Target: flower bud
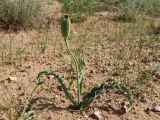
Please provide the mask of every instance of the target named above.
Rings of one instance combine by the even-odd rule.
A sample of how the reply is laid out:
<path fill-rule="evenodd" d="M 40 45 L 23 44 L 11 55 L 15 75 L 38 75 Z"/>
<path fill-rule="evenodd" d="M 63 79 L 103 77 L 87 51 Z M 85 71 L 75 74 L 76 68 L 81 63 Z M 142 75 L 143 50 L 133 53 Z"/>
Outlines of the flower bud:
<path fill-rule="evenodd" d="M 61 32 L 64 39 L 67 39 L 70 33 L 71 22 L 68 15 L 64 15 L 61 19 Z"/>

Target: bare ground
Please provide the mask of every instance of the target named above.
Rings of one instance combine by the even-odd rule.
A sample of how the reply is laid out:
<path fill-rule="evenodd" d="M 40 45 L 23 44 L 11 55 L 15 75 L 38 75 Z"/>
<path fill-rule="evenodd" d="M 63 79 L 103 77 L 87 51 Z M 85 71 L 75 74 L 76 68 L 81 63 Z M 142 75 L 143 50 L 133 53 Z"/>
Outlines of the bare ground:
<path fill-rule="evenodd" d="M 37 111 L 38 116 L 38 120 L 84 120 L 90 120 L 97 119 L 94 113 L 98 111 L 100 114 L 102 120 L 160 120 L 160 112 L 154 112 L 154 106 L 160 106 L 160 77 L 157 75 L 153 75 L 148 79 L 143 81 L 143 83 L 137 83 L 138 68 L 137 67 L 139 60 L 143 69 L 140 72 L 147 69 L 154 69 L 160 64 L 159 44 L 153 44 L 153 42 L 148 46 L 143 48 L 140 52 L 140 57 L 139 55 L 138 42 L 140 38 L 140 32 L 143 33 L 143 38 L 148 42 L 151 38 L 146 34 L 148 31 L 148 27 L 151 22 L 151 18 L 155 24 L 158 24 L 159 19 L 146 17 L 145 20 L 139 21 L 136 23 L 123 23 L 111 21 L 108 16 L 95 15 L 87 17 L 87 20 L 81 23 L 74 23 L 72 26 L 72 31 L 70 41 L 72 48 L 82 47 L 83 54 L 86 61 L 86 66 L 85 70 L 86 74 L 86 80 L 84 84 L 84 91 L 87 92 L 90 88 L 103 82 L 117 81 L 124 84 L 128 85 L 131 89 L 134 99 L 134 104 L 131 110 L 126 113 L 121 112 L 120 105 L 126 98 L 117 90 L 111 90 L 107 91 L 96 100 L 87 110 L 81 111 L 73 111 L 70 107 L 71 103 L 67 99 L 58 83 L 54 78 L 48 77 L 45 80 L 45 84 L 40 87 L 34 96 L 45 96 L 54 100 L 55 106 L 46 109 L 42 111 L 38 109 L 41 102 L 36 105 L 34 109 Z M 0 33 L 1 39 L 1 61 L 2 65 L 0 67 L 0 86 L 2 89 L 0 92 L 0 120 L 6 120 L 6 106 L 11 105 L 13 116 L 16 116 L 16 111 L 20 109 L 20 105 L 24 103 L 34 85 L 33 81 L 35 81 L 37 75 L 40 71 L 47 70 L 51 68 L 57 70 L 60 75 L 67 79 L 69 74 L 75 76 L 74 68 L 72 64 L 72 61 L 65 48 L 63 40 L 60 33 L 60 29 L 59 20 L 61 15 L 60 10 L 60 6 L 55 0 L 54 3 L 45 8 L 49 11 L 48 18 L 53 18 L 49 29 L 41 30 L 20 31 L 17 33 L 8 33 L 2 32 Z M 46 43 L 46 49 L 44 54 L 43 54 L 39 44 Z M 106 104 L 111 103 L 117 110 L 110 109 Z M 72 91 L 75 92 L 76 88 L 74 84 Z M 158 42 L 160 38 L 156 36 L 153 40 L 157 39 Z M 47 16 L 44 11 L 44 16 Z M 159 68 L 156 72 L 160 70 Z"/>

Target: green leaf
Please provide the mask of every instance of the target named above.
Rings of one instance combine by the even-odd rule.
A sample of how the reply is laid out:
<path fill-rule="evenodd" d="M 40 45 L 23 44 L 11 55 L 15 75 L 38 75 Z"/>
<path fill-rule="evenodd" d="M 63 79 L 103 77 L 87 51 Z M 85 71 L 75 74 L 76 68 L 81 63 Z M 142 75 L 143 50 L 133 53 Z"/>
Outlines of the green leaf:
<path fill-rule="evenodd" d="M 31 111 L 33 106 L 36 102 L 40 100 L 44 100 L 52 102 L 54 101 L 52 101 L 48 98 L 44 97 L 36 97 L 38 98 L 33 98 L 30 100 L 29 101 L 29 102 L 25 110 L 25 112 L 27 112 Z"/>
<path fill-rule="evenodd" d="M 78 83 L 80 87 L 80 93 L 82 93 L 83 83 L 83 82 L 85 78 L 83 73 L 80 73 L 78 80 Z"/>
<path fill-rule="evenodd" d="M 30 111 L 23 113 L 19 119 L 17 120 L 36 120 L 35 117 L 34 112 L 33 111 Z"/>
<path fill-rule="evenodd" d="M 110 82 L 112 83 L 101 84 L 101 85 L 97 87 L 93 87 L 88 94 L 87 94 L 82 98 L 82 102 L 80 104 L 80 108 L 78 109 L 84 109 L 88 107 L 94 100 L 95 99 L 99 96 L 100 96 L 100 94 L 108 89 L 111 89 L 116 88 L 121 90 L 126 94 L 127 94 L 129 105 L 127 106 L 128 108 L 132 106 L 133 100 L 131 95 L 127 87 L 123 85 L 119 84 L 115 82 Z"/>
<path fill-rule="evenodd" d="M 69 89 L 70 91 L 70 87 L 73 85 L 74 79 L 69 79 L 67 80 L 69 84 L 68 90 Z"/>
<path fill-rule="evenodd" d="M 73 51 L 75 52 L 75 56 L 78 63 L 78 70 L 81 72 L 85 66 L 85 62 L 81 55 L 80 51 L 77 50 Z"/>
<path fill-rule="evenodd" d="M 50 70 L 48 71 L 43 71 L 38 74 L 37 78 L 38 80 L 41 79 L 45 74 L 46 76 L 49 75 L 53 75 L 59 82 L 62 87 L 63 90 L 65 94 L 72 103 L 77 106 L 77 103 L 74 97 L 70 91 L 70 90 L 64 82 L 64 79 L 57 74 L 56 75 L 55 71 Z M 43 80 L 39 80 L 41 81 Z"/>
<path fill-rule="evenodd" d="M 82 71 L 85 66 L 85 63 L 84 58 L 83 60 L 80 56 L 78 60 L 78 65 L 79 71 Z"/>

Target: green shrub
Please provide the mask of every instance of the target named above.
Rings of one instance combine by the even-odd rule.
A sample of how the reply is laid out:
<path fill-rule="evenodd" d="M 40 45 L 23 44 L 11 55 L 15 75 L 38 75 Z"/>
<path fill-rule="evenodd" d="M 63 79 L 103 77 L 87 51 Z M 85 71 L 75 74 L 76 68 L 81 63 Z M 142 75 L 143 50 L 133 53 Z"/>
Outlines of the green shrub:
<path fill-rule="evenodd" d="M 141 11 L 147 13 L 149 15 L 158 16 L 156 17 L 160 16 L 160 0 L 135 0 L 137 7 L 139 7 Z"/>
<path fill-rule="evenodd" d="M 117 7 L 118 17 L 117 16 L 116 20 L 128 21 L 132 21 L 136 20 L 136 18 L 139 12 L 139 7 L 137 7 L 136 0 L 130 1 L 131 0 L 126 0 L 128 1 L 124 3 L 122 2 L 123 3 L 118 3 Z"/>
<path fill-rule="evenodd" d="M 97 11 L 98 5 L 97 0 L 61 0 L 61 1 L 63 4 L 63 10 L 68 13 L 75 14 L 81 14 L 92 13 L 96 11 Z"/>
<path fill-rule="evenodd" d="M 98 4 L 97 0 L 60 0 L 63 4 L 63 9 L 62 7 L 63 12 L 64 12 L 71 15 L 71 21 L 76 22 L 81 22 L 85 20 L 86 20 L 86 16 L 89 14 L 93 14 L 94 12 L 98 11 Z"/>
<path fill-rule="evenodd" d="M 157 16 L 159 17 L 160 15 L 160 1 L 158 0 L 105 0 L 105 3 L 104 1 L 107 10 L 110 10 L 114 11 L 116 10 L 118 12 L 119 16 L 118 18 L 124 20 L 130 20 L 128 21 L 135 19 L 135 17 L 139 14 L 143 13 L 145 14 Z"/>
<path fill-rule="evenodd" d="M 105 3 L 106 10 L 113 11 L 115 11 L 118 4 L 124 2 L 121 0 L 104 0 L 104 5 Z"/>
<path fill-rule="evenodd" d="M 24 27 L 35 27 L 37 22 L 36 20 L 36 16 L 37 16 L 40 9 L 40 7 L 39 0 L 1 0 L 0 3 L 0 23 L 1 27 L 7 29 L 11 28 Z"/>
<path fill-rule="evenodd" d="M 149 15 L 154 15 L 152 16 L 160 17 L 160 0 L 159 1 L 157 0 L 157 2 L 153 2 L 149 8 L 147 12 L 148 12 Z"/>

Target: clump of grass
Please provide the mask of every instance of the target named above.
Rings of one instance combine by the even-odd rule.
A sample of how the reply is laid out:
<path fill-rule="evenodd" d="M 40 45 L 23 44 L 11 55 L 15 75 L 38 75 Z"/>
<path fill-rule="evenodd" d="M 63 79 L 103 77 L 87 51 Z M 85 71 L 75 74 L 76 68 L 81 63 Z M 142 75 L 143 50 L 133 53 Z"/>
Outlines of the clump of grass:
<path fill-rule="evenodd" d="M 160 1 L 156 0 L 153 2 L 152 3 L 147 12 L 149 15 L 152 15 L 156 17 L 160 17 Z"/>
<path fill-rule="evenodd" d="M 72 16 L 73 20 L 77 21 L 77 18 L 82 20 L 79 21 L 83 21 L 86 15 L 88 14 L 92 14 L 98 10 L 98 2 L 95 0 L 61 0 L 61 1 L 63 4 L 63 10 L 64 12 L 73 16 L 73 18 Z"/>
<path fill-rule="evenodd" d="M 104 5 L 106 10 L 113 11 L 115 11 L 118 4 L 119 3 L 123 1 L 121 0 L 104 0 Z"/>
<path fill-rule="evenodd" d="M 96 11 L 98 7 L 97 6 L 97 1 L 93 0 L 61 0 L 63 4 L 63 10 L 66 12 L 72 13 L 73 15 L 73 13 L 77 14 L 86 13 L 92 13 Z"/>
<path fill-rule="evenodd" d="M 0 3 L 0 24 L 2 28 L 7 29 L 21 27 L 35 27 L 37 23 L 37 21 L 36 17 L 38 14 L 40 10 L 40 7 L 39 0 L 1 0 Z"/>
<path fill-rule="evenodd" d="M 137 17 L 139 12 L 139 8 L 137 7 L 136 2 L 135 0 L 131 1 L 129 0 L 125 3 L 119 3 L 117 6 L 118 17 L 114 18 L 117 20 L 124 21 L 132 21 L 136 20 L 136 16 Z"/>
<path fill-rule="evenodd" d="M 105 0 L 105 3 L 104 1 L 107 10 L 116 11 L 117 11 L 118 15 L 118 17 L 116 17 L 116 20 L 127 21 L 131 21 L 136 20 L 137 16 L 141 14 L 145 14 L 149 15 L 158 16 L 156 17 L 160 16 L 160 4 L 158 0 Z"/>

